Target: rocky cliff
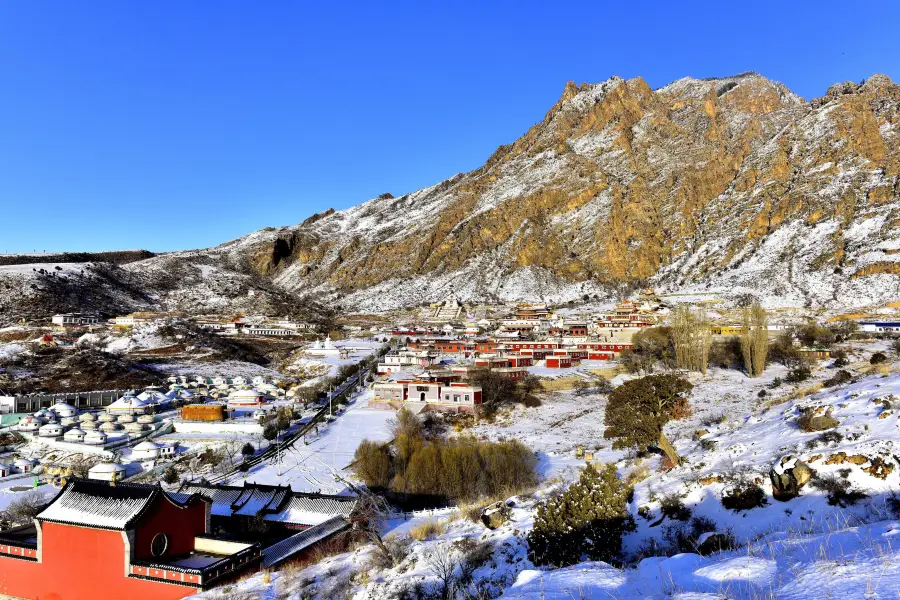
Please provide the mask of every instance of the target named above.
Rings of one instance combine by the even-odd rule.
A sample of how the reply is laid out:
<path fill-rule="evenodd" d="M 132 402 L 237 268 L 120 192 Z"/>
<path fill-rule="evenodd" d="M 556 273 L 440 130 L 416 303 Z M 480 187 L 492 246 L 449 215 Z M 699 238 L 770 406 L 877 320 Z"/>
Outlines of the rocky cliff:
<path fill-rule="evenodd" d="M 205 280 L 226 273 L 233 280 L 263 282 L 292 296 L 310 296 L 364 310 L 391 308 L 454 295 L 471 300 L 568 299 L 588 294 L 611 295 L 625 287 L 648 283 L 669 290 L 711 290 L 733 295 L 752 293 L 773 304 L 857 306 L 888 301 L 900 293 L 900 202 L 900 86 L 878 74 L 859 84 L 845 83 L 832 86 L 823 97 L 807 102 L 780 84 L 752 72 L 720 79 L 681 79 L 655 91 L 642 79 L 613 78 L 598 84 L 567 84 L 559 101 L 519 139 L 498 149 L 481 168 L 398 198 L 384 195 L 347 210 L 317 214 L 296 226 L 263 230 L 213 249 L 164 255 L 121 266 L 126 273 L 169 273 L 173 266 L 195 265 Z M 178 304 L 185 290 L 159 294 L 161 301 Z"/>
<path fill-rule="evenodd" d="M 520 139 L 497 150 L 481 168 L 399 198 L 378 198 L 351 209 L 317 216 L 303 224 L 230 244 L 245 254 L 253 270 L 292 292 L 337 292 L 351 304 L 374 308 L 414 303 L 452 293 L 468 298 L 537 298 L 556 299 L 605 292 L 621 284 L 650 282 L 665 288 L 719 289 L 735 293 L 751 292 L 784 304 L 863 304 L 884 301 L 898 293 L 900 238 L 897 231 L 900 190 L 900 87 L 879 74 L 859 84 L 836 84 L 822 97 L 807 103 L 780 83 L 749 73 L 721 79 L 682 79 L 654 91 L 641 79 L 614 78 L 599 84 L 567 84 L 559 101 Z"/>

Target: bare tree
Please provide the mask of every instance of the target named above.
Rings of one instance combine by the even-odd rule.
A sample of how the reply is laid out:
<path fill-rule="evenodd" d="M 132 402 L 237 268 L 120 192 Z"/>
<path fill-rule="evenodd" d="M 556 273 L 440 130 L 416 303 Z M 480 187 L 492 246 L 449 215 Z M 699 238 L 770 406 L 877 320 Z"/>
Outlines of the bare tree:
<path fill-rule="evenodd" d="M 766 312 L 758 301 L 743 310 L 743 316 L 742 331 L 740 340 L 743 359 L 749 377 L 758 377 L 764 372 L 768 351 L 768 318 Z"/>
<path fill-rule="evenodd" d="M 43 497 L 39 494 L 34 492 L 25 495 L 12 501 L 0 515 L 0 523 L 6 523 L 8 527 L 28 524 L 40 513 L 46 503 Z"/>
<path fill-rule="evenodd" d="M 711 334 L 708 317 L 703 307 L 695 308 L 685 304 L 679 306 L 673 313 L 672 326 L 673 337 L 675 348 L 676 362 L 679 368 L 700 372 L 706 375 L 711 339 Z"/>

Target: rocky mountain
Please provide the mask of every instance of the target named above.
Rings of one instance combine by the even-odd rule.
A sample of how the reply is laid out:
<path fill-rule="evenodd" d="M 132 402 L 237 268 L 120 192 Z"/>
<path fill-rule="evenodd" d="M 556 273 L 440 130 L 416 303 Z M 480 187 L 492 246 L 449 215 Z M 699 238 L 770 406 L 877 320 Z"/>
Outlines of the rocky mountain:
<path fill-rule="evenodd" d="M 823 97 L 807 102 L 786 88 L 753 72 L 719 79 L 681 79 L 655 91 L 642 79 L 614 78 L 598 84 L 567 84 L 559 101 L 517 141 L 500 147 L 481 168 L 398 198 L 386 194 L 345 211 L 326 211 L 295 226 L 264 230 L 208 250 L 166 254 L 116 267 L 134 278 L 147 281 L 146 300 L 170 306 L 246 302 L 248 285 L 294 297 L 310 297 L 363 310 L 389 309 L 453 295 L 469 300 L 569 299 L 588 294 L 610 295 L 646 283 L 666 290 L 719 291 L 728 295 L 755 294 L 773 305 L 854 306 L 886 302 L 900 293 L 900 86 L 879 74 L 859 83 L 833 85 Z M 179 280 L 157 289 L 155 281 L 188 270 L 201 289 Z"/>

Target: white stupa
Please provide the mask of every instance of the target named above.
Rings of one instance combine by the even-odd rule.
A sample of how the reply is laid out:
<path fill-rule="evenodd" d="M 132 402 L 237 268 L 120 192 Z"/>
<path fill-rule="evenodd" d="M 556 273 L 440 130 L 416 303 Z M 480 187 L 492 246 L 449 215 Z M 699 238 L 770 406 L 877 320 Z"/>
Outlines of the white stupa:
<path fill-rule="evenodd" d="M 306 354 L 312 356 L 336 356 L 340 354 L 341 350 L 335 346 L 329 336 L 323 341 L 316 340 L 311 347 L 306 349 Z"/>

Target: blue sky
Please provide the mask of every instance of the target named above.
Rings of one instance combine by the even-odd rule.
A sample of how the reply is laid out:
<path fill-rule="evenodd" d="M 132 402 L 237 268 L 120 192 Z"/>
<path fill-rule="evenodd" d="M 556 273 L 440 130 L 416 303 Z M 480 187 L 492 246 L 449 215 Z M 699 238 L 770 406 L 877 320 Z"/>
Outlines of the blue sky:
<path fill-rule="evenodd" d="M 862 79 L 878 71 L 900 82 L 900 2 L 731 3 L 673 2 L 379 2 L 94 2 L 7 0 L 0 9 L 0 252 L 144 248 L 159 251 L 214 245 L 263 227 L 294 224 L 327 207 L 346 208 L 386 191 L 399 195 L 480 166 L 498 145 L 515 140 L 557 100 L 567 80 L 599 82 L 615 74 L 626 78 L 642 76 L 655 88 L 683 76 L 722 76 L 752 70 L 784 83 L 807 99 L 823 94 L 831 82 Z"/>

